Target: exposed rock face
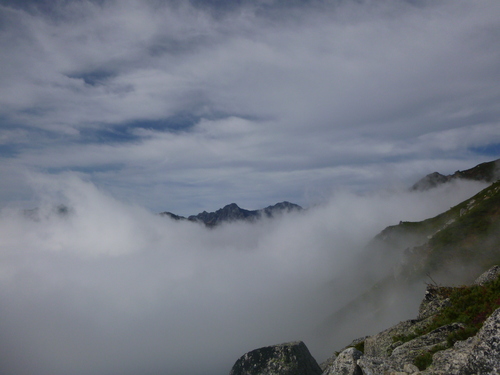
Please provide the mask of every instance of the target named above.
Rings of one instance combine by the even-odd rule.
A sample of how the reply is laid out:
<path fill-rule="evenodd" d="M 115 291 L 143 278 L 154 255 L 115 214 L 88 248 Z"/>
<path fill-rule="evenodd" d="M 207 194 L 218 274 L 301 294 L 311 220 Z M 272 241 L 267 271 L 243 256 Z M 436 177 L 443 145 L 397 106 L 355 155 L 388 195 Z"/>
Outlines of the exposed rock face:
<path fill-rule="evenodd" d="M 444 289 L 433 285 L 428 285 L 424 298 L 420 305 L 418 319 L 420 320 L 425 319 L 434 315 L 437 313 L 449 303 L 449 299 L 442 296 L 444 295 L 439 291 Z"/>
<path fill-rule="evenodd" d="M 457 342 L 453 348 L 444 351 L 438 352 L 433 356 L 433 364 L 425 371 L 420 374 L 425 375 L 438 375 L 455 374 L 460 375 L 485 374 L 500 374 L 500 309 L 497 309 L 484 323 L 477 335 L 466 340 Z"/>
<path fill-rule="evenodd" d="M 457 322 L 443 325 L 429 332 L 430 328 L 444 316 L 450 316 L 445 307 L 452 306 L 460 311 L 462 302 L 457 306 L 453 289 L 463 294 L 465 290 L 475 293 L 479 289 L 489 293 L 499 292 L 497 284 L 487 284 L 500 278 L 500 267 L 494 266 L 475 281 L 474 285 L 483 285 L 483 288 L 473 287 L 446 288 L 430 285 L 421 304 L 418 319 L 401 322 L 375 335 L 356 340 L 348 347 L 326 361 L 320 367 L 312 357 L 303 342 L 295 342 L 261 348 L 250 352 L 241 357 L 232 368 L 230 375 L 394 375 L 482 375 L 493 374 L 500 375 L 500 308 L 496 309 L 483 323 L 482 327 L 474 336 L 462 341 L 458 341 L 448 350 L 450 338 L 467 331 L 466 325 Z M 495 307 L 500 303 L 491 300 Z M 423 368 L 430 366 L 420 371 L 417 365 Z M 441 312 L 446 314 L 438 316 Z"/>
<path fill-rule="evenodd" d="M 260 348 L 247 353 L 238 359 L 230 371 L 230 375 L 320 375 L 322 372 L 316 361 L 311 355 L 305 344 L 301 341 L 294 342 Z"/>
<path fill-rule="evenodd" d="M 464 369 L 463 373 L 466 374 L 478 373 L 485 374 L 500 374 L 500 309 L 497 309 L 485 322 L 481 330 L 471 341 L 473 342 L 471 354 L 469 355 L 467 364 Z"/>
<path fill-rule="evenodd" d="M 357 361 L 362 357 L 363 353 L 352 347 L 347 349 L 340 353 L 331 366 L 324 371 L 323 375 L 363 375 L 360 367 L 358 366 Z"/>
<path fill-rule="evenodd" d="M 331 363 L 325 366 L 323 375 L 383 375 L 478 375 L 495 374 L 500 375 L 500 307 L 487 318 L 479 332 L 474 336 L 462 341 L 457 341 L 453 347 L 445 350 L 449 334 L 463 330 L 465 326 L 460 323 L 447 324 L 425 334 L 419 333 L 445 307 L 449 304 L 449 293 L 451 288 L 438 287 L 434 285 L 429 285 L 419 310 L 418 319 L 401 322 L 373 336 L 366 338 L 364 342 L 364 354 L 353 348 L 346 349 Z M 475 280 L 474 285 L 484 285 L 497 279 L 500 275 L 500 267 L 495 266 Z M 415 364 L 415 359 L 421 355 L 436 351 L 432 358 L 432 363 L 426 370 L 420 371 Z"/>
<path fill-rule="evenodd" d="M 392 370 L 389 360 L 385 358 L 379 357 L 373 357 L 364 355 L 358 361 L 358 365 L 361 369 L 363 375 L 374 375 L 385 374 Z"/>
<path fill-rule="evenodd" d="M 409 320 L 401 322 L 390 328 L 373 336 L 366 338 L 364 347 L 366 355 L 374 357 L 389 357 L 394 349 L 402 343 L 400 342 L 394 342 L 393 338 L 399 336 L 408 335 L 414 333 L 415 330 L 425 324 L 417 320 Z"/>
<path fill-rule="evenodd" d="M 474 282 L 474 285 L 484 285 L 487 283 L 497 279 L 500 275 L 500 266 L 495 266 L 490 269 L 477 278 Z"/>
<path fill-rule="evenodd" d="M 423 335 L 398 346 L 392 351 L 390 358 L 392 367 L 399 371 L 403 371 L 405 365 L 413 364 L 416 357 L 431 349 L 437 344 L 446 345 L 446 339 L 449 333 L 462 329 L 463 325 L 456 323 L 452 324 L 441 327 L 425 335 Z"/>

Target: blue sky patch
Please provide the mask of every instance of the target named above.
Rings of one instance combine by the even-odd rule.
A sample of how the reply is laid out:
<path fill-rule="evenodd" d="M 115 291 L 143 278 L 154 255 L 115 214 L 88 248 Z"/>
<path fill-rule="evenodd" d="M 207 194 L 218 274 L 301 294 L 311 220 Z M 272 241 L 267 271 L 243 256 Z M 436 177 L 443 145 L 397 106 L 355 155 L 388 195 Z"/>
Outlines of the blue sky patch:
<path fill-rule="evenodd" d="M 471 151 L 478 154 L 483 155 L 497 157 L 500 155 L 500 143 L 493 143 L 495 144 L 491 144 L 478 147 L 471 148 Z"/>

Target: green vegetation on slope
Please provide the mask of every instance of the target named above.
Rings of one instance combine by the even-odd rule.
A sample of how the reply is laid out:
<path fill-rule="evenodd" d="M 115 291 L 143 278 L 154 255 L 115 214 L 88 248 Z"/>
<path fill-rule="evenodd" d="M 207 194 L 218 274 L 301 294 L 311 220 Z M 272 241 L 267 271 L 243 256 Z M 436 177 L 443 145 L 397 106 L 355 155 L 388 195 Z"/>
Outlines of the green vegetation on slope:
<path fill-rule="evenodd" d="M 500 262 L 500 254 L 498 246 L 500 242 L 500 182 L 497 182 L 470 199 L 453 208 L 448 212 L 453 212 L 456 218 L 454 222 L 433 235 L 428 244 L 427 273 L 452 264 L 466 264 L 473 262 L 482 268 L 487 268 L 492 265 Z"/>
<path fill-rule="evenodd" d="M 463 270 L 454 275 L 460 283 L 469 283 L 471 276 L 481 269 L 486 269 L 500 262 L 500 180 L 480 192 L 473 197 L 461 203 L 442 214 L 420 222 L 403 222 L 399 224 L 397 229 L 390 229 L 394 233 L 398 232 L 401 238 L 419 236 L 421 243 L 406 250 L 399 273 L 408 279 L 417 279 L 427 275 L 448 274 L 453 270 Z M 402 252 L 404 248 L 391 247 L 393 252 Z"/>
<path fill-rule="evenodd" d="M 406 336 L 396 336 L 392 338 L 394 342 L 400 341 L 406 342 L 431 332 L 441 327 L 454 323 L 461 323 L 464 328 L 451 332 L 447 337 L 446 344 L 439 344 L 418 356 L 415 360 L 415 365 L 421 370 L 427 368 L 432 362 L 432 356 L 435 352 L 452 347 L 456 341 L 464 340 L 477 334 L 484 322 L 496 309 L 500 307 L 500 278 L 483 286 L 476 285 L 470 286 L 463 286 L 455 288 L 439 288 L 440 295 L 444 298 L 448 298 L 449 302 L 425 327 L 416 331 L 416 333 Z"/>

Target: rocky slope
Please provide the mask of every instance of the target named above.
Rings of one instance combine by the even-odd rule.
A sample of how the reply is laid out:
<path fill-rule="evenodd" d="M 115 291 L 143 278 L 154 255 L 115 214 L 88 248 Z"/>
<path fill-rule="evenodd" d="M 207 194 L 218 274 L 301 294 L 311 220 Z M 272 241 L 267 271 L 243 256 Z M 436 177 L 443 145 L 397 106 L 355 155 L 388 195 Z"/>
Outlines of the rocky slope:
<path fill-rule="evenodd" d="M 366 326 L 384 327 L 380 323 L 384 318 L 390 316 L 392 310 L 400 310 L 402 306 L 408 306 L 405 314 L 411 317 L 411 312 L 419 306 L 415 298 L 425 292 L 425 284 L 430 282 L 445 285 L 470 284 L 477 275 L 496 264 L 500 264 L 500 180 L 462 203 L 435 217 L 419 222 L 403 222 L 385 229 L 377 235 L 365 250 L 359 262 L 360 267 L 352 276 L 352 280 L 345 279 L 332 285 L 332 299 L 347 282 L 362 286 L 357 294 L 353 294 L 352 299 L 341 308 L 333 312 L 327 321 L 323 322 L 322 330 L 333 338 L 345 333 L 344 327 L 357 320 Z M 391 323 L 388 318 L 385 323 Z M 358 331 L 358 335 L 364 334 Z"/>
<path fill-rule="evenodd" d="M 445 176 L 445 182 L 457 178 L 466 178 L 491 181 L 491 185 L 474 196 L 438 216 L 419 222 L 403 222 L 385 229 L 369 244 L 364 255 L 365 264 L 373 265 L 382 260 L 392 259 L 380 273 L 374 275 L 359 269 L 354 277 L 365 277 L 366 290 L 341 309 L 333 313 L 322 329 L 335 336 L 337 328 L 353 321 L 353 316 L 363 317 L 366 312 L 382 314 L 384 309 L 392 309 L 383 296 L 391 295 L 391 300 L 403 305 L 411 300 L 409 289 L 431 282 L 421 293 L 425 295 L 416 318 L 402 322 L 373 336 L 358 339 L 322 364 L 323 375 L 352 374 L 391 374 L 395 375 L 416 374 L 426 375 L 439 374 L 500 374 L 500 309 L 500 280 L 497 279 L 499 268 L 493 268 L 469 287 L 439 287 L 435 280 L 453 285 L 471 284 L 475 276 L 496 264 L 500 264 L 500 181 L 494 182 L 498 177 L 498 160 L 449 176 Z M 263 374 L 286 374 L 268 368 Z"/>
<path fill-rule="evenodd" d="M 477 279 L 473 285 L 453 288 L 448 288 L 429 285 L 421 305 L 416 319 L 401 322 L 373 336 L 364 338 L 349 346 L 336 355 L 323 367 L 324 375 L 384 374 L 403 375 L 486 374 L 498 374 L 500 370 L 500 287 L 500 267 L 495 266 Z"/>
<path fill-rule="evenodd" d="M 495 266 L 477 279 L 473 285 L 452 288 L 429 285 L 420 306 L 418 316 L 414 319 L 401 322 L 375 335 L 354 340 L 350 345 L 336 353 L 319 367 L 303 342 L 293 342 L 256 349 L 238 359 L 232 369 L 230 375 L 400 375 L 449 375 L 496 374 L 500 373 L 500 267 Z"/>
<path fill-rule="evenodd" d="M 285 201 L 262 209 L 256 210 L 248 210 L 240 208 L 236 203 L 229 204 L 214 212 L 207 212 L 205 211 L 196 215 L 192 215 L 186 218 L 169 212 L 164 212 L 160 213 L 161 216 L 165 216 L 175 220 L 186 220 L 194 222 L 202 223 L 209 227 L 213 227 L 227 222 L 242 221 L 253 222 L 265 217 L 272 218 L 285 213 L 302 210 L 301 206 Z"/>
<path fill-rule="evenodd" d="M 452 281 L 460 283 L 466 283 L 471 281 L 471 277 L 479 271 L 500 262 L 500 255 L 498 248 L 500 241 L 500 181 L 497 181 L 479 193 L 438 216 L 419 222 L 401 222 L 397 225 L 386 228 L 371 243 L 372 249 L 382 251 L 401 254 L 401 258 L 395 270 L 397 278 L 411 279 L 430 274 L 434 274 L 440 277 L 445 274 L 450 275 L 450 269 L 459 270 L 460 275 L 452 272 Z"/>

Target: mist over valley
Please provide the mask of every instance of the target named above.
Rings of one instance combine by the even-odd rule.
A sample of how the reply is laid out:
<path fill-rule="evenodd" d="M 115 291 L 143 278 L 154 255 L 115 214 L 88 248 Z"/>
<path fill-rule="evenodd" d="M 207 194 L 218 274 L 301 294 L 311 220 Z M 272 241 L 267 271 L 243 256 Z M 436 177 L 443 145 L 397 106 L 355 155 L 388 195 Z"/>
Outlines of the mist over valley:
<path fill-rule="evenodd" d="M 360 332 L 373 333 L 390 322 L 410 317 L 425 286 L 422 282 L 414 291 L 415 299 L 407 298 L 414 292 L 406 291 L 407 304 L 392 304 L 388 311 L 370 312 L 364 322 L 355 315 L 359 310 L 348 311 L 339 325 L 329 325 L 332 313 L 344 308 L 374 281 L 392 271 L 394 253 L 374 264 L 365 252 L 368 242 L 385 227 L 402 221 L 419 221 L 447 210 L 485 187 L 483 182 L 460 180 L 425 191 L 383 191 L 360 195 L 339 191 L 324 205 L 289 212 L 274 218 L 265 216 L 255 222 L 239 221 L 227 222 L 214 228 L 187 221 L 178 221 L 120 201 L 105 193 L 89 182 L 71 174 L 56 178 L 38 175 L 39 205 L 35 215 L 18 210 L 1 210 L 0 217 L 2 262 L 0 292 L 3 303 L 1 310 L 4 353 L 11 353 L 2 360 L 2 373 L 75 374 L 147 374 L 151 373 L 216 374 L 227 373 L 235 359 L 252 348 L 299 339 L 304 340 L 318 361 L 328 357 L 334 349 L 344 346 Z M 389 288 L 383 298 L 398 296 Z"/>
<path fill-rule="evenodd" d="M 496 0 L 306 0 L 182 0 L 0 0 L 0 375 L 227 375 L 239 357 L 256 348 L 295 341 L 300 355 L 307 346 L 313 368 L 359 337 L 377 334 L 401 320 L 413 319 L 429 283 L 437 285 L 468 283 L 498 260 L 498 159 L 500 155 L 500 37 L 500 2 Z"/>

